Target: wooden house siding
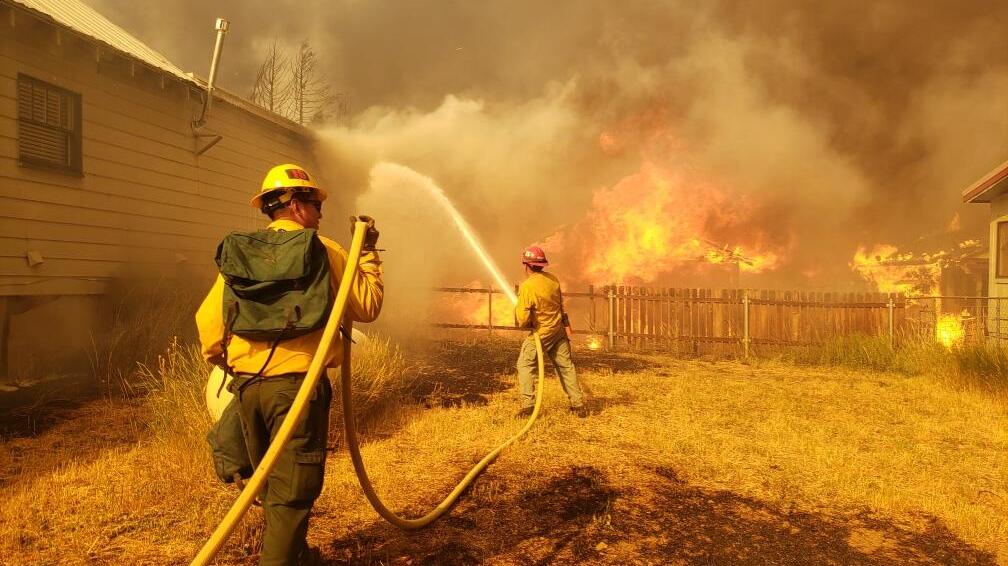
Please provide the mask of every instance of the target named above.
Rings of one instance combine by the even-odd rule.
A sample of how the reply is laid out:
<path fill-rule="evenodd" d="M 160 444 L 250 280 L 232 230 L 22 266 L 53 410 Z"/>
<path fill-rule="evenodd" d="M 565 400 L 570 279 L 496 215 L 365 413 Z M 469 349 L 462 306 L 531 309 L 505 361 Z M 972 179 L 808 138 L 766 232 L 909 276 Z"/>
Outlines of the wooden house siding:
<path fill-rule="evenodd" d="M 136 69 L 128 59 L 102 51 L 87 42 L 65 38 L 57 45 L 52 35 L 41 34 L 31 40 L 0 38 L 0 295 L 67 294 L 97 294 L 111 278 L 148 271 L 171 271 L 181 263 L 210 271 L 216 242 L 228 231 L 261 227 L 262 217 L 247 204 L 266 170 L 277 163 L 298 162 L 313 170 L 312 139 L 304 131 L 277 123 L 217 98 L 203 133 L 223 135 L 223 140 L 201 156 L 194 152 L 211 138 L 195 139 L 190 124 L 202 105 L 197 89 L 172 78 L 166 86 L 149 68 Z M 20 73 L 80 94 L 82 106 L 82 176 L 22 166 L 18 160 L 17 80 Z M 38 252 L 45 261 L 31 267 L 25 253 Z"/>

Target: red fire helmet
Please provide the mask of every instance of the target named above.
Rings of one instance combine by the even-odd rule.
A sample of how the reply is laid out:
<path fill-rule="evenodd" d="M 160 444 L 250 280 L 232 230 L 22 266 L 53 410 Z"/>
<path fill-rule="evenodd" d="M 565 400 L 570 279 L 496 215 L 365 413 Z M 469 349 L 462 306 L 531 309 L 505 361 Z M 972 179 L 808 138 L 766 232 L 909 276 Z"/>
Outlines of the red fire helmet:
<path fill-rule="evenodd" d="M 530 246 L 524 250 L 522 257 L 522 263 L 524 264 L 543 267 L 548 265 L 548 261 L 544 250 L 538 246 Z"/>

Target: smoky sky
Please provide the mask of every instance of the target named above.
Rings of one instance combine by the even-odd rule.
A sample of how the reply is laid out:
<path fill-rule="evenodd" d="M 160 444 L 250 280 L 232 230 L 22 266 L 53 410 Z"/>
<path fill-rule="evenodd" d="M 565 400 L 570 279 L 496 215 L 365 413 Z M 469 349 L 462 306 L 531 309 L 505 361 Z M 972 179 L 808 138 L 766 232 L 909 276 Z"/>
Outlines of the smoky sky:
<path fill-rule="evenodd" d="M 121 0 L 88 0 L 93 7 L 188 71 L 207 74 L 215 16 L 231 19 L 219 80 L 224 87 L 246 96 L 266 48 L 274 39 L 291 49 L 307 38 L 318 52 L 325 77 L 336 91 L 349 93 L 356 125 L 378 132 L 382 112 L 405 124 L 445 108 L 446 100 L 479 102 L 481 115 L 499 117 L 490 123 L 511 130 L 527 114 L 562 98 L 566 125 L 551 147 L 533 145 L 537 152 L 549 151 L 556 170 L 519 157 L 511 144 L 500 154 L 541 170 L 522 179 L 529 191 L 510 191 L 499 215 L 481 209 L 473 177 L 495 175 L 508 164 L 481 165 L 478 173 L 450 167 L 438 172 L 435 160 L 412 156 L 431 175 L 460 191 L 461 208 L 472 210 L 477 227 L 519 226 L 544 238 L 584 214 L 593 192 L 635 172 L 635 149 L 605 160 L 592 157 L 599 132 L 616 127 L 647 136 L 642 115 L 662 121 L 687 145 L 700 148 L 695 159 L 761 204 L 753 213 L 770 225 L 790 225 L 793 255 L 808 264 L 819 258 L 844 264 L 857 243 L 889 242 L 904 247 L 945 245 L 943 238 L 985 237 L 986 206 L 961 204 L 960 191 L 1008 157 L 1008 3 L 995 1 L 807 2 L 768 0 L 759 2 L 593 1 L 542 2 L 520 1 L 292 1 L 199 2 L 187 0 L 152 5 Z M 570 203 L 553 218 L 521 218 L 519 200 L 547 189 L 549 206 Z M 363 165 L 342 175 L 349 191 L 362 192 L 368 173 Z M 469 130 L 507 139 L 511 132 L 465 123 Z M 452 151 L 447 142 L 433 144 L 442 152 Z M 947 236 L 958 214 L 958 232 Z M 360 139 L 350 135 L 341 147 Z"/>

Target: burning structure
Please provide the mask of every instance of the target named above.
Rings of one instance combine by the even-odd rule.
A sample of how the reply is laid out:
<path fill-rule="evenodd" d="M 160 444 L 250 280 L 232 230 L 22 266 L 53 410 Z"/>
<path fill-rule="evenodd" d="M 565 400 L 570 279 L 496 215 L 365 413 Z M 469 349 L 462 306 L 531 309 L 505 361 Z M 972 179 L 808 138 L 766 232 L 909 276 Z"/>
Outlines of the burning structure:
<path fill-rule="evenodd" d="M 210 274 L 214 246 L 227 231 L 253 228 L 260 223 L 258 213 L 248 206 L 249 195 L 272 164 L 294 161 L 314 169 L 313 135 L 309 130 L 220 89 L 177 66 L 79 0 L 0 0 L 0 171 L 0 330 L 0 378 L 7 372 L 7 333 L 19 344 L 11 349 L 21 356 L 50 344 L 64 351 L 89 340 L 89 317 L 95 316 L 92 298 L 102 294 L 114 278 L 142 274 L 178 275 L 181 270 Z M 56 303 L 25 311 L 58 298 Z"/>
<path fill-rule="evenodd" d="M 853 270 L 883 293 L 897 293 L 910 296 L 984 296 L 987 292 L 987 252 L 978 240 L 968 240 L 960 243 L 950 250 L 943 250 L 933 253 L 916 254 L 909 252 L 902 253 L 893 245 L 877 245 L 872 248 L 859 247 L 850 264 Z"/>

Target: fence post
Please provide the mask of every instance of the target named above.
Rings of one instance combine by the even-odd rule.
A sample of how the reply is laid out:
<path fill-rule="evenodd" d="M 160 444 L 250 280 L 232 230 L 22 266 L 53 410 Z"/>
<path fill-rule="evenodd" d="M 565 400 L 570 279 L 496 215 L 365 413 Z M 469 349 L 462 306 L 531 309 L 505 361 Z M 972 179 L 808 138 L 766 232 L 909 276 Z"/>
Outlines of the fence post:
<path fill-rule="evenodd" d="M 744 358 L 748 359 L 750 354 L 749 318 L 749 298 L 748 289 L 743 289 L 743 348 Z"/>
<path fill-rule="evenodd" d="M 14 298 L 0 297 L 0 379 L 6 380 L 9 375 L 9 340 L 11 325 L 11 309 Z"/>
<path fill-rule="evenodd" d="M 490 286 L 487 292 L 488 298 L 488 330 L 491 335 L 493 334 L 493 321 L 492 319 L 493 315 L 493 309 L 492 302 L 493 288 L 494 287 Z"/>
<path fill-rule="evenodd" d="M 596 305 L 594 289 L 594 285 L 589 285 L 589 293 L 591 308 L 590 307 L 589 324 L 590 329 L 593 333 L 597 332 L 596 325 Z"/>
<path fill-rule="evenodd" d="M 932 326 L 932 334 L 931 339 L 935 341 L 939 341 L 938 324 L 940 316 L 941 300 L 939 297 L 933 297 L 934 320 Z"/>
<path fill-rule="evenodd" d="M 615 347 L 615 294 L 613 286 L 608 286 L 608 304 L 609 308 L 608 325 L 609 347 L 612 351 Z"/>
<path fill-rule="evenodd" d="M 887 305 L 888 309 L 888 334 L 890 347 L 894 349 L 894 301 L 892 293 L 888 293 L 888 301 Z"/>
<path fill-rule="evenodd" d="M 994 331 L 998 341 L 998 345 L 1001 345 L 1001 297 L 994 297 Z M 991 294 L 989 290 L 987 295 Z"/>

